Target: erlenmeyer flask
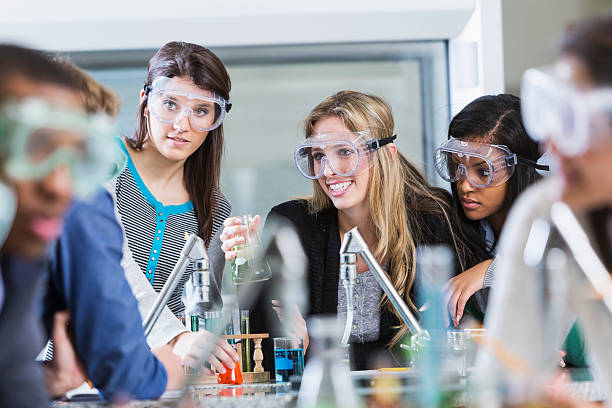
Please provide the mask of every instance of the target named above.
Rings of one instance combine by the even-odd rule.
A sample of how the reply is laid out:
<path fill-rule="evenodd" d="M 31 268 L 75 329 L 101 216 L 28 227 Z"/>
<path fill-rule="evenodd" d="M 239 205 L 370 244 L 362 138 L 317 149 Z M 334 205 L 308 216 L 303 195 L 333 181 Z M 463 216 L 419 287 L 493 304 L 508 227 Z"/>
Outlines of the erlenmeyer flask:
<path fill-rule="evenodd" d="M 336 316 L 317 316 L 310 319 L 309 326 L 309 333 L 311 344 L 311 351 L 312 355 L 306 366 L 302 380 L 298 398 L 298 408 L 321 408 L 326 407 L 349 408 L 360 407 L 361 404 L 353 387 L 348 366 L 339 343 L 342 335 L 342 329 L 339 325 Z"/>

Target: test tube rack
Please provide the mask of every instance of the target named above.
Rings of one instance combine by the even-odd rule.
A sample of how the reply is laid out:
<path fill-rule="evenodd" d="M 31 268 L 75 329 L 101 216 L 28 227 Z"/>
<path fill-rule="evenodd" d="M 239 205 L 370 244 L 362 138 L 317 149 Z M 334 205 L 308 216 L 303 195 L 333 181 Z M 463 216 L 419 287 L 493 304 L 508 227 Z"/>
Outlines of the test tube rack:
<path fill-rule="evenodd" d="M 237 343 L 238 350 L 238 354 L 242 356 L 242 340 L 249 339 L 253 340 L 254 346 L 254 351 L 252 356 L 252 360 L 255 363 L 252 371 L 242 372 L 243 378 L 243 383 L 262 383 L 270 381 L 270 371 L 264 371 L 262 363 L 264 358 L 261 346 L 262 340 L 269 338 L 269 333 L 261 333 L 259 334 L 248 334 L 226 335 L 222 335 L 219 337 L 229 340 L 241 340 L 241 342 Z"/>

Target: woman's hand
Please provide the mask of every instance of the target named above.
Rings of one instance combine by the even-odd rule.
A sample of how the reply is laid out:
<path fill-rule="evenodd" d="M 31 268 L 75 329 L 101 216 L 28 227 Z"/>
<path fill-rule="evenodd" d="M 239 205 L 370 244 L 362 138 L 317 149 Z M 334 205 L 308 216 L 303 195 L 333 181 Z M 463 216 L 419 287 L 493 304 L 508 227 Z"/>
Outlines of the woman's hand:
<path fill-rule="evenodd" d="M 241 219 L 237 217 L 230 217 L 224 220 L 224 228 L 220 236 L 222 243 L 221 248 L 225 254 L 226 260 L 231 261 L 236 255 L 235 246 L 246 243 L 247 226 L 241 224 Z M 260 215 L 254 215 L 250 233 L 253 233 L 257 231 L 260 221 Z"/>
<path fill-rule="evenodd" d="M 541 401 L 537 401 L 544 407 L 557 408 L 588 408 L 603 407 L 604 405 L 600 403 L 584 401 L 574 398 L 571 394 L 569 385 L 572 380 L 567 372 L 560 372 L 540 388 Z"/>
<path fill-rule="evenodd" d="M 49 364 L 45 365 L 45 381 L 50 395 L 55 396 L 59 396 L 64 394 L 70 390 L 76 388 L 86 381 L 86 372 L 84 367 L 78 358 L 69 337 L 67 326 L 70 319 L 68 311 L 55 312 L 52 335 L 54 358 Z"/>
<path fill-rule="evenodd" d="M 185 379 L 184 376 L 184 370 L 181 359 L 178 355 L 173 352 L 173 348 L 169 343 L 151 350 L 152 354 L 159 360 L 166 370 L 167 377 L 166 390 L 177 390 L 183 387 Z"/>
<path fill-rule="evenodd" d="M 445 305 L 448 304 L 449 311 L 455 327 L 458 325 L 463 315 L 465 306 L 470 297 L 477 291 L 483 288 L 485 275 L 493 260 L 489 259 L 480 263 L 452 278 L 444 284 L 443 289 L 445 293 L 444 299 Z"/>
<path fill-rule="evenodd" d="M 292 330 L 287 334 L 291 337 L 302 338 L 303 340 L 303 345 L 304 353 L 305 355 L 309 344 L 309 338 L 306 323 L 304 319 L 301 314 L 297 305 L 293 304 L 293 317 L 294 321 L 292 325 L 291 324 Z M 272 306 L 278 317 L 281 323 L 285 323 L 285 318 L 283 308 L 279 300 L 272 300 Z"/>
<path fill-rule="evenodd" d="M 197 364 L 208 343 L 212 338 L 213 334 L 207 331 L 201 331 L 199 332 L 184 332 L 178 335 L 173 341 L 174 347 L 173 351 L 180 356 L 184 364 L 197 368 L 202 368 Z M 219 338 L 216 343 L 210 355 L 206 359 L 216 371 L 222 374 L 226 372 L 226 370 L 222 363 L 224 363 L 230 370 L 235 367 L 235 362 L 240 360 L 240 357 L 235 349 L 226 340 Z"/>

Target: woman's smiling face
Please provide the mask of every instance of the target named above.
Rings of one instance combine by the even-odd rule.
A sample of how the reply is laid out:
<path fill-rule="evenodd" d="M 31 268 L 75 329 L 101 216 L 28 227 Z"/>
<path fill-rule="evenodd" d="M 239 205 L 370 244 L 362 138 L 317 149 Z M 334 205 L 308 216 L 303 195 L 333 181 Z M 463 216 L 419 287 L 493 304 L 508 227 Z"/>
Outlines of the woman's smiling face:
<path fill-rule="evenodd" d="M 365 169 L 350 176 L 343 176 L 336 174 L 327 161 L 324 161 L 325 169 L 322 177 L 317 179 L 319 184 L 338 210 L 347 210 L 368 205 L 369 175 L 369 166 L 365 166 Z M 316 122 L 313 127 L 313 134 L 347 133 L 351 132 L 339 117 L 330 116 Z M 368 157 L 361 157 L 360 160 L 368 160 Z M 364 167 L 360 164 L 360 168 Z"/>

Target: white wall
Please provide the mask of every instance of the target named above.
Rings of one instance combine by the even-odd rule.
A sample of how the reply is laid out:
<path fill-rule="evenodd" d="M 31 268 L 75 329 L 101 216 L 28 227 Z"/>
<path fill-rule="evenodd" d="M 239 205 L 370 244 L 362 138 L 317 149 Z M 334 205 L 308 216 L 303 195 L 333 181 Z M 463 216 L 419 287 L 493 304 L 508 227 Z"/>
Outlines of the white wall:
<path fill-rule="evenodd" d="M 453 115 L 459 112 L 463 107 L 474 99 L 485 94 L 495 94 L 504 92 L 504 69 L 502 27 L 502 15 L 501 0 L 476 0 L 474 13 L 460 34 L 449 41 L 449 67 L 451 94 L 451 114 Z"/>
<path fill-rule="evenodd" d="M 503 92 L 503 60 L 501 36 L 501 0 L 310 0 L 306 2 L 279 0 L 185 0 L 173 3 L 166 0 L 109 0 L 93 2 L 71 0 L 37 1 L 6 1 L 0 14 L 0 42 L 15 42 L 32 47 L 55 51 L 77 51 L 155 49 L 170 40 L 181 40 L 201 43 L 211 47 L 261 45 L 339 43 L 453 39 L 449 52 L 451 67 L 451 110 L 454 114 L 473 98 L 485 93 Z"/>
<path fill-rule="evenodd" d="M 558 42 L 568 24 L 575 22 L 585 17 L 599 14 L 607 11 L 612 12 L 612 0 L 502 0 L 503 18 L 503 38 L 505 82 L 507 91 L 518 95 L 522 75 L 526 68 L 552 63 L 555 59 Z"/>
<path fill-rule="evenodd" d="M 16 41 L 40 48 L 61 51 L 92 50 L 157 49 L 171 38 L 197 42 L 215 46 L 342 42 L 441 39 L 453 37 L 459 33 L 472 12 L 474 0 L 373 0 L 310 0 L 306 2 L 279 0 L 183 0 L 177 3 L 164 0 L 110 0 L 90 2 L 71 0 L 44 1 L 9 1 L 4 2 L 0 16 L 0 40 Z"/>

